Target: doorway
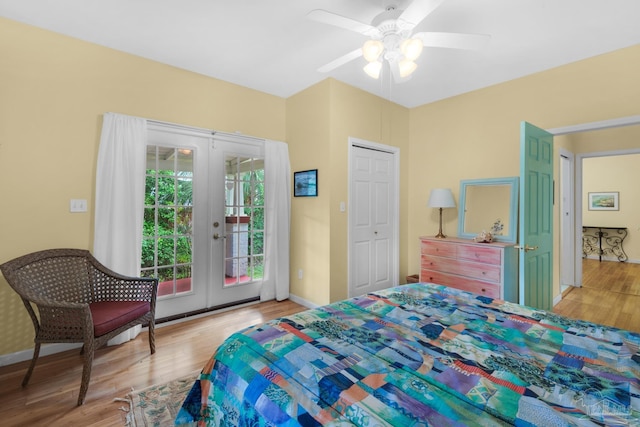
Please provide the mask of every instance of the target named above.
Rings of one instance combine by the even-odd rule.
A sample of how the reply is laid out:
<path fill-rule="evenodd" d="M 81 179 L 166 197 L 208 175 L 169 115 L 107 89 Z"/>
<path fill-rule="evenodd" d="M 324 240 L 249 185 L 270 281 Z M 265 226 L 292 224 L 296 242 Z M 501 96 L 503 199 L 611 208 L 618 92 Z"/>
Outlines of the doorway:
<path fill-rule="evenodd" d="M 240 137 L 215 136 L 210 133 L 150 128 L 148 132 L 141 275 L 159 278 L 156 318 L 164 318 L 221 307 L 258 299 L 263 277 L 264 251 L 264 144 L 261 140 L 248 142 Z"/>
<path fill-rule="evenodd" d="M 625 150 L 618 150 L 609 152 L 591 149 L 593 152 L 574 155 L 573 170 L 568 172 L 574 179 L 573 188 L 560 182 L 560 200 L 567 198 L 573 198 L 574 213 L 570 218 L 568 223 L 573 222 L 573 244 L 568 248 L 573 257 L 560 257 L 561 286 L 563 271 L 573 271 L 574 278 L 573 285 L 579 287 L 582 283 L 582 196 L 583 190 L 582 159 L 586 157 L 597 157 L 605 155 L 613 155 L 629 153 L 640 153 L 640 148 L 632 148 Z M 640 115 L 618 118 L 551 129 L 547 130 L 555 136 L 584 133 L 588 133 L 616 128 L 640 125 Z M 604 148 L 612 146 L 609 138 L 605 138 L 596 146 Z M 566 238 L 567 234 L 561 234 L 561 239 Z M 580 147 L 576 146 L 574 152 L 579 151 Z M 562 157 L 560 165 L 562 175 Z M 564 247 L 561 240 L 560 247 Z"/>
<path fill-rule="evenodd" d="M 348 292 L 350 298 L 369 292 L 388 288 L 398 284 L 399 254 L 399 148 L 353 138 L 349 138 L 349 210 L 348 229 L 349 279 Z"/>
<path fill-rule="evenodd" d="M 576 234 L 579 234 L 576 239 L 576 245 L 577 251 L 575 260 L 576 278 L 576 282 L 580 287 L 583 282 L 583 266 L 582 235 L 583 219 L 585 215 L 582 202 L 582 198 L 585 191 L 584 181 L 585 177 L 584 167 L 586 160 L 610 157 L 625 156 L 640 156 L 640 147 L 634 149 L 606 151 L 578 154 L 576 164 Z M 635 226 L 637 224 L 622 224 L 625 225 Z M 612 224 L 595 224 L 598 225 L 614 225 Z M 629 201 L 627 198 L 627 206 L 629 206 Z"/>

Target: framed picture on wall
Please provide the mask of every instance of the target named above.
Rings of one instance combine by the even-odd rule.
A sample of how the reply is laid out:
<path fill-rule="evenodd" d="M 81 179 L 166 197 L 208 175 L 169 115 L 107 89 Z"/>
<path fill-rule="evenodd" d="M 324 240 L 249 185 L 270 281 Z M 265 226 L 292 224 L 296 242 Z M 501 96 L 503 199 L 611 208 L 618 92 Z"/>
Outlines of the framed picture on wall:
<path fill-rule="evenodd" d="M 295 172 L 294 173 L 294 197 L 314 197 L 318 196 L 318 173 L 317 169 Z"/>
<path fill-rule="evenodd" d="M 619 210 L 619 192 L 588 192 L 588 210 L 594 210 L 615 211 Z"/>

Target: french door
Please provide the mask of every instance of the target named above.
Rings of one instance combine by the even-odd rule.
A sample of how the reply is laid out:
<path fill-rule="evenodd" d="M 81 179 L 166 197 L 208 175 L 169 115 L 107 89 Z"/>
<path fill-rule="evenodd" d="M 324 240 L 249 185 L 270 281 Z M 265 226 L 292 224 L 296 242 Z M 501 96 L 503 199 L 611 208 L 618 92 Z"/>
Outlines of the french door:
<path fill-rule="evenodd" d="M 262 143 L 244 141 L 240 138 L 215 136 L 204 133 L 165 129 L 149 129 L 148 133 L 144 222 L 141 272 L 143 276 L 158 277 L 159 283 L 156 317 L 161 318 L 216 307 L 222 307 L 258 297 L 262 280 L 264 237 L 264 147 Z"/>

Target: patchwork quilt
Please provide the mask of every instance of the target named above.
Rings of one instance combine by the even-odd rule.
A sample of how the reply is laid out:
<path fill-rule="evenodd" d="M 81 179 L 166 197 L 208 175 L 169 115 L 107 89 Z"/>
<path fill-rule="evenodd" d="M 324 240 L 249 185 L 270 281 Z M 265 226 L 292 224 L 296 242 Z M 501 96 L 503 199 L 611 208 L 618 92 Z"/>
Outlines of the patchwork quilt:
<path fill-rule="evenodd" d="M 175 421 L 175 425 L 220 426 L 457 426 L 476 425 L 561 426 L 640 425 L 640 334 L 564 317 L 551 313 L 438 285 L 419 283 L 400 286 L 288 316 L 235 333 L 220 346 L 202 371 L 184 402 Z"/>

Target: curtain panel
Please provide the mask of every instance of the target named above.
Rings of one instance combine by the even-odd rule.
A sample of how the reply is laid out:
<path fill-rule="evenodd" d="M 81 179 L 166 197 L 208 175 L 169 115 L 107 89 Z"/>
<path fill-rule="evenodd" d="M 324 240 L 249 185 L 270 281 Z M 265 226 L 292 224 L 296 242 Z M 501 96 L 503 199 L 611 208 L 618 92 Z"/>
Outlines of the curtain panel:
<path fill-rule="evenodd" d="M 107 267 L 121 274 L 139 277 L 140 271 L 144 194 L 144 186 L 146 159 L 147 120 L 113 113 L 104 113 L 97 164 L 96 183 L 94 244 L 94 256 Z M 142 328 L 137 326 L 109 341 L 110 346 L 135 338 Z"/>
<path fill-rule="evenodd" d="M 281 301 L 289 297 L 290 275 L 289 265 L 290 255 L 290 221 L 291 199 L 291 171 L 287 144 L 279 141 L 265 140 L 265 228 L 266 232 L 265 241 L 265 256 L 266 262 L 264 274 L 264 282 L 260 296 L 262 301 L 274 299 Z"/>

